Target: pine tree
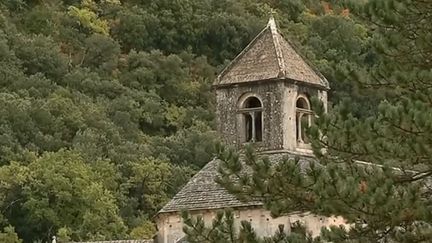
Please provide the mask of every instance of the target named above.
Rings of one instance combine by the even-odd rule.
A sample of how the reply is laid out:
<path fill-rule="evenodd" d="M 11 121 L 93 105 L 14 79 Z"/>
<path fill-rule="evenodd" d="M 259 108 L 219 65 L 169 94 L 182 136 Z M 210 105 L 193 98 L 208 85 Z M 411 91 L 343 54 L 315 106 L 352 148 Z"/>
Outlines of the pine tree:
<path fill-rule="evenodd" d="M 211 227 L 206 227 L 206 226 L 202 217 L 193 217 L 186 211 L 182 213 L 182 216 L 185 224 L 183 229 L 186 234 L 186 241 L 192 243 L 281 243 L 285 242 L 296 243 L 317 243 L 321 242 L 320 238 L 313 239 L 307 232 L 303 224 L 295 223 L 291 228 L 291 234 L 286 234 L 283 225 L 280 225 L 278 229 L 272 237 L 258 237 L 251 225 L 249 221 L 241 221 L 238 228 L 235 222 L 233 210 L 227 208 L 226 210 L 217 212 L 217 216 L 213 219 Z"/>
<path fill-rule="evenodd" d="M 264 157 L 257 156 L 250 148 L 246 151 L 243 163 L 233 150 L 219 149 L 221 161 L 219 183 L 243 200 L 250 200 L 259 196 L 263 201 L 265 206 L 276 216 L 296 210 L 307 211 L 325 216 L 336 215 L 346 219 L 347 227 L 334 227 L 322 230 L 321 239 L 333 242 L 432 242 L 432 161 L 430 157 L 432 150 L 432 25 L 432 1 L 414 0 L 370 0 L 347 4 L 353 15 L 371 29 L 373 50 L 376 54 L 376 62 L 369 72 L 358 70 L 351 70 L 348 78 L 368 88 L 373 88 L 383 96 L 376 110 L 371 111 L 367 117 L 356 116 L 350 108 L 357 105 L 349 102 L 342 102 L 334 106 L 327 115 L 322 106 L 315 100 L 314 109 L 316 113 L 315 123 L 309 130 L 315 155 L 318 163 L 312 163 L 304 172 L 299 168 L 297 159 L 285 159 L 274 164 Z"/>

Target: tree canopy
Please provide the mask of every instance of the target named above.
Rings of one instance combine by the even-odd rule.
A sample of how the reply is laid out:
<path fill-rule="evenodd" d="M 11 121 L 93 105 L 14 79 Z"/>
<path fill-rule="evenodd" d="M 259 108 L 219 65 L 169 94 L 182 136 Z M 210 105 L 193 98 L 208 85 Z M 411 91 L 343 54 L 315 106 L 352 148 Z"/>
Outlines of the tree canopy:
<path fill-rule="evenodd" d="M 344 8 L 331 7 L 316 0 L 303 1 L 299 0 L 262 1 L 254 0 L 167 0 L 149 1 L 127 0 L 5 0 L 0 2 L 0 227 L 0 239 L 12 242 L 46 241 L 56 234 L 60 240 L 94 240 L 147 237 L 155 231 L 150 221 L 154 215 L 200 167 L 209 161 L 215 152 L 214 145 L 217 140 L 214 128 L 214 101 L 210 87 L 216 74 L 246 46 L 265 24 L 271 12 L 277 19 L 282 31 L 323 73 L 334 88 L 330 97 L 335 104 L 343 101 L 355 102 L 352 108 L 354 118 L 374 112 L 382 93 L 372 96 L 370 90 L 359 89 L 363 84 L 344 78 L 354 70 L 363 76 L 380 60 L 372 46 L 375 40 L 369 26 L 347 14 Z"/>
<path fill-rule="evenodd" d="M 355 109 L 361 100 L 342 99 L 327 113 L 318 101 L 314 101 L 315 123 L 308 131 L 317 161 L 303 171 L 298 167 L 298 159 L 285 159 L 276 163 L 256 156 L 251 149 L 246 152 L 244 165 L 232 150 L 220 149 L 219 154 L 222 161 L 219 182 L 232 193 L 244 200 L 261 197 L 266 207 L 276 216 L 299 210 L 326 216 L 342 216 L 347 222 L 346 226 L 323 229 L 320 237 L 312 240 L 327 242 L 430 242 L 432 238 L 432 205 L 431 195 L 432 163 L 430 159 L 431 145 L 431 94 L 432 67 L 430 62 L 432 37 L 430 23 L 432 19 L 430 13 L 432 3 L 428 1 L 377 0 L 346 2 L 342 6 L 349 9 L 357 22 L 367 26 L 374 62 L 366 62 L 362 69 L 348 69 L 346 80 L 357 81 L 360 88 L 373 89 L 378 108 L 367 111 Z M 200 219 L 194 221 L 185 215 L 187 224 L 185 231 L 192 242 L 199 237 L 210 235 L 207 227 L 201 227 Z M 263 239 L 242 241 L 240 235 L 247 231 L 252 238 L 253 232 L 244 224 L 240 232 L 226 231 L 240 236 L 230 242 L 259 242 Z M 285 237 L 281 241 L 272 239 L 269 242 L 313 242 L 304 232 L 297 241 Z M 229 225 L 230 216 L 221 214 L 213 229 L 220 229 L 218 222 Z M 252 174 L 245 173 L 244 166 L 252 167 Z M 205 240 L 201 242 L 219 242 L 216 240 Z"/>

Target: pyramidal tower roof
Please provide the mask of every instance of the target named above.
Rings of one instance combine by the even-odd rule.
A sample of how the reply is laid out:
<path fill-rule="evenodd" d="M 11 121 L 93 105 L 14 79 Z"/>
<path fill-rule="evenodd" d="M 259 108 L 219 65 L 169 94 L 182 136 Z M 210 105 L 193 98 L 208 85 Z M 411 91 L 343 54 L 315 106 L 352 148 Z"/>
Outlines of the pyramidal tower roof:
<path fill-rule="evenodd" d="M 218 76 L 214 84 L 216 86 L 221 86 L 248 82 L 263 81 L 279 80 L 283 79 L 298 82 L 302 82 L 327 89 L 329 88 L 328 81 L 303 58 L 296 51 L 292 46 L 279 32 L 276 26 L 275 20 L 272 16 L 267 25 L 251 42 Z"/>

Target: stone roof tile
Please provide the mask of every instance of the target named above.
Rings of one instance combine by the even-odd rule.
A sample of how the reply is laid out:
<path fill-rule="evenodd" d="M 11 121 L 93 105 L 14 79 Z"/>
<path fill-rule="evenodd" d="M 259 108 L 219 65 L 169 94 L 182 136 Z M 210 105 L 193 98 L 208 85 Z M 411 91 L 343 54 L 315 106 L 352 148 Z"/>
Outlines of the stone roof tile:
<path fill-rule="evenodd" d="M 218 175 L 218 167 L 221 160 L 214 159 L 205 166 L 194 176 L 190 180 L 158 213 L 172 212 L 176 212 L 184 210 L 220 209 L 225 208 L 229 208 L 253 206 L 259 206 L 263 204 L 260 201 L 244 202 L 239 201 L 236 197 L 232 195 L 225 189 L 215 182 Z M 277 154 L 268 155 L 270 160 L 276 162 L 281 160 L 285 156 L 293 158 L 294 155 L 287 153 L 279 153 Z M 304 170 L 310 163 L 312 161 L 310 157 L 301 157 L 299 164 Z"/>

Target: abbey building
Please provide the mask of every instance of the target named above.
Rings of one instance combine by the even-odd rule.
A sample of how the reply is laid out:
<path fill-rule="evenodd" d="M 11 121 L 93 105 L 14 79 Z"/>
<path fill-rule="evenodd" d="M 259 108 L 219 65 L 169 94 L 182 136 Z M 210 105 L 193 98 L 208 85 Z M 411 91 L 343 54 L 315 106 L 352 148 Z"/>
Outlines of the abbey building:
<path fill-rule="evenodd" d="M 214 83 L 217 105 L 217 128 L 222 140 L 228 145 L 241 149 L 245 144 L 253 143 L 260 153 L 265 154 L 272 160 L 277 160 L 284 156 L 300 156 L 300 166 L 304 166 L 314 159 L 309 142 L 304 130 L 311 123 L 313 118 L 310 101 L 310 97 L 318 97 L 327 107 L 327 92 L 329 88 L 327 80 L 301 57 L 294 47 L 280 34 L 272 17 L 268 24 L 236 58 L 220 74 Z M 281 223 L 288 232 L 291 224 L 298 221 L 302 222 L 312 234 L 317 235 L 322 226 L 337 225 L 344 223 L 341 218 L 328 218 L 310 214 L 306 212 L 297 212 L 277 218 L 272 218 L 269 211 L 265 210 L 260 202 L 241 202 L 214 181 L 217 175 L 218 161 L 212 160 L 194 176 L 171 201 L 166 204 L 158 214 L 156 219 L 158 230 L 157 242 L 164 243 L 172 243 L 181 242 L 184 236 L 182 220 L 180 214 L 182 210 L 188 210 L 193 215 L 202 215 L 206 222 L 210 223 L 218 210 L 232 207 L 237 221 L 246 220 L 250 222 L 259 236 L 265 236 L 272 235 Z"/>

